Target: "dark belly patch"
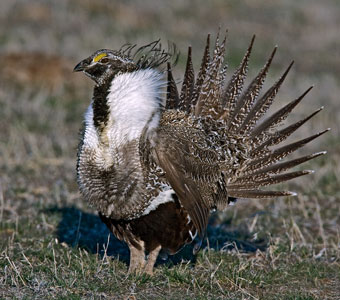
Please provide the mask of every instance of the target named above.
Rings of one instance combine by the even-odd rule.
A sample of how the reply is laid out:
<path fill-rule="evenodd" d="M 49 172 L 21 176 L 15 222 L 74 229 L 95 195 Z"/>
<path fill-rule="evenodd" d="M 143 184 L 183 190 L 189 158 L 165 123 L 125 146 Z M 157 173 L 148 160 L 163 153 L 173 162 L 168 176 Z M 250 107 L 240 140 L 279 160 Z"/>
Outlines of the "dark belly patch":
<path fill-rule="evenodd" d="M 100 215 L 102 220 L 117 237 L 118 239 L 138 245 L 138 240 L 143 241 L 147 252 L 154 250 L 157 246 L 161 245 L 163 250 L 171 254 L 175 254 L 177 252 L 186 244 L 192 242 L 196 234 L 196 230 L 185 209 L 180 204 L 175 194 L 174 197 L 174 202 L 168 202 L 159 205 L 156 210 L 151 211 L 149 214 L 133 220 L 128 221 L 124 220 L 113 220 Z"/>

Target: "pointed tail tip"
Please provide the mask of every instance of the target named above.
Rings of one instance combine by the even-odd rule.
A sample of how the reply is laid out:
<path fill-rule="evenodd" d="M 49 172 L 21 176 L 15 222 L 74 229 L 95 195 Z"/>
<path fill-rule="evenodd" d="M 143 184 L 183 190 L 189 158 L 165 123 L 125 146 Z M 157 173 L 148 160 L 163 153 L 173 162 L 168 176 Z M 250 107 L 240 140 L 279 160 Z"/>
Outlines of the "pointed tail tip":
<path fill-rule="evenodd" d="M 327 151 L 318 151 L 320 152 L 313 153 L 311 156 L 314 158 L 319 157 L 317 156 L 321 156 L 327 154 Z"/>
<path fill-rule="evenodd" d="M 315 85 L 311 85 L 303 94 L 304 97 L 308 92 L 310 92 L 315 86 Z"/>
<path fill-rule="evenodd" d="M 190 44 L 188 47 L 188 56 L 191 56 L 192 54 L 192 47 Z"/>
<path fill-rule="evenodd" d="M 314 85 L 313 85 L 309 87 L 301 96 L 296 99 L 296 101 L 300 102 L 314 87 Z"/>
<path fill-rule="evenodd" d="M 296 192 L 290 192 L 290 191 L 286 194 L 288 194 L 288 196 L 294 197 L 298 195 Z"/>
<path fill-rule="evenodd" d="M 271 61 L 275 55 L 277 51 L 278 47 L 276 44 L 271 54 L 269 61 Z"/>
<path fill-rule="evenodd" d="M 295 62 L 296 61 L 292 60 L 287 69 L 285 73 L 288 74 L 288 73 L 292 67 L 295 63 Z"/>
<path fill-rule="evenodd" d="M 250 53 L 252 49 L 256 36 L 255 33 L 252 37 L 251 41 L 248 47 L 247 52 L 249 52 Z"/>
<path fill-rule="evenodd" d="M 319 137 L 320 136 L 330 131 L 332 129 L 330 128 L 326 128 L 326 129 L 318 133 Z"/>

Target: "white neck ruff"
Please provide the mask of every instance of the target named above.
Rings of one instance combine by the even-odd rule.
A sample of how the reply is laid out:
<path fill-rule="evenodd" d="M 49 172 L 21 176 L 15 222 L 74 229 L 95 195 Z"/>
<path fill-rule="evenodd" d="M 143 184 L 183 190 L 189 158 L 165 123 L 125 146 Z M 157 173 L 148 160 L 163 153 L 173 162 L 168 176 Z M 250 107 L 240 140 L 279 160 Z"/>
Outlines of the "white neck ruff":
<path fill-rule="evenodd" d="M 163 104 L 162 89 L 166 84 L 163 79 L 163 74 L 156 70 L 150 69 L 146 69 L 129 73 L 125 73 L 117 76 L 113 79 L 109 91 L 107 103 L 109 107 L 109 117 L 107 125 L 102 134 L 107 135 L 106 138 L 110 149 L 112 150 L 133 140 L 139 138 L 145 125 L 149 122 L 149 129 L 157 127 L 159 122 L 160 114 L 160 110 Z M 86 127 L 84 139 L 84 144 L 92 148 L 98 148 L 99 144 L 99 137 L 93 121 L 93 110 L 91 103 L 85 115 L 85 121 Z M 150 119 L 153 114 L 154 116 L 150 123 Z"/>
<path fill-rule="evenodd" d="M 143 129 L 154 113 L 157 117 L 153 118 L 149 125 L 149 128 L 157 127 L 159 122 L 160 108 L 162 106 L 161 99 L 161 89 L 164 85 L 164 81 L 162 81 L 162 74 L 158 71 L 150 69 L 146 69 L 130 73 L 126 73 L 118 76 L 113 80 L 110 88 L 110 92 L 108 96 L 108 104 L 110 111 L 109 123 L 112 129 L 108 138 L 118 144 L 128 142 L 140 137 Z"/>

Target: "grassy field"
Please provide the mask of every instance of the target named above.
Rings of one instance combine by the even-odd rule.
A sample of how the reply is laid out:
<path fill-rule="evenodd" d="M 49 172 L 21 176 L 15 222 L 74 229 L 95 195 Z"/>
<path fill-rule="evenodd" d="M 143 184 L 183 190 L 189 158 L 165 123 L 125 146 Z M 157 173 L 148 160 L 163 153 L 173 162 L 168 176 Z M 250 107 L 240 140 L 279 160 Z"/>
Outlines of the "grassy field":
<path fill-rule="evenodd" d="M 336 0 L 225 1 L 221 0 L 205 1 L 154 1 L 65 0 L 51 1 L 2 0 L 0 4 L 0 252 L 0 299 L 301 299 L 340 299 L 340 127 L 338 119 L 340 115 L 340 38 L 340 3 Z M 317 173 L 288 183 L 288 188 L 299 193 L 298 197 L 263 200 L 240 200 L 225 213 L 211 216 L 205 248 L 194 258 L 190 245 L 166 261 L 158 260 L 154 277 L 126 275 L 129 256 L 127 247 L 110 234 L 95 212 L 80 198 L 75 177 L 76 150 L 83 114 L 90 100 L 92 83 L 81 74 L 71 73 L 75 64 L 99 48 L 116 48 L 126 42 L 144 44 L 159 37 L 176 42 L 184 55 L 189 44 L 193 46 L 194 64 L 198 66 L 207 32 L 215 33 L 219 25 L 229 29 L 227 60 L 232 71 L 237 66 L 254 32 L 257 38 L 249 72 L 255 74 L 277 43 L 279 50 L 268 79 L 268 86 L 293 59 L 297 62 L 279 94 L 275 107 L 280 107 L 314 84 L 314 89 L 288 120 L 298 119 L 324 105 L 325 109 L 294 136 L 293 140 L 329 127 L 333 130 L 309 146 L 303 147 L 304 152 L 327 150 L 328 154 L 306 164 L 304 169 L 314 169 Z M 183 55 L 175 71 L 178 78 L 185 66 Z"/>

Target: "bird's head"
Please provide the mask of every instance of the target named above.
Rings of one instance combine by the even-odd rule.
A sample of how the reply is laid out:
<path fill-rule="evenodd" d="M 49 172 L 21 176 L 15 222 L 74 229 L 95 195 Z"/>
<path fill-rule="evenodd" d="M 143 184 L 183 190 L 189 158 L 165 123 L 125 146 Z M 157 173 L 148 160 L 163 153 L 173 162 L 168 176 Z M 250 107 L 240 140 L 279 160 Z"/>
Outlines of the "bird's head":
<path fill-rule="evenodd" d="M 146 45 L 140 47 L 136 49 L 136 45 L 126 44 L 116 51 L 114 50 L 103 49 L 97 51 L 87 58 L 83 60 L 75 66 L 74 70 L 75 72 L 82 71 L 99 85 L 113 79 L 116 75 L 128 72 L 132 72 L 139 69 L 156 68 L 160 67 L 170 60 L 171 60 L 174 65 L 177 61 L 179 54 L 175 45 L 170 43 L 168 46 L 168 51 L 163 50 L 159 39 Z"/>
<path fill-rule="evenodd" d="M 99 85 L 106 82 L 108 80 L 110 80 L 118 74 L 121 73 L 131 72 L 137 69 L 137 65 L 126 55 L 119 51 L 110 50 L 106 49 L 102 49 L 97 51 L 87 58 L 83 60 L 76 65 L 74 69 L 75 72 L 79 72 L 82 71 Z"/>

